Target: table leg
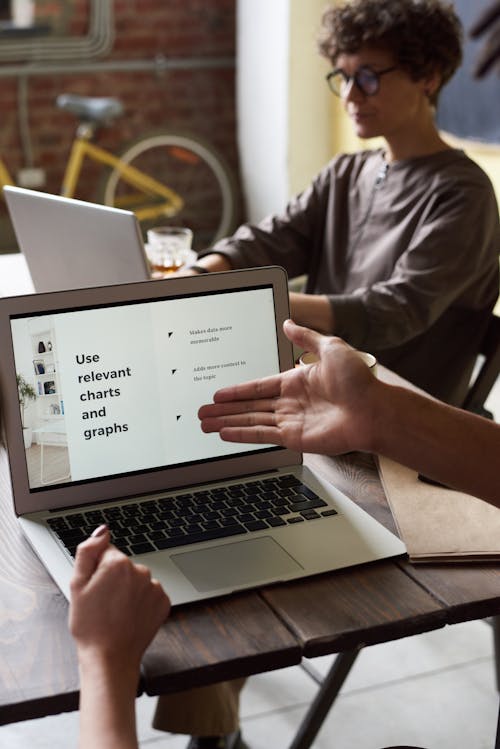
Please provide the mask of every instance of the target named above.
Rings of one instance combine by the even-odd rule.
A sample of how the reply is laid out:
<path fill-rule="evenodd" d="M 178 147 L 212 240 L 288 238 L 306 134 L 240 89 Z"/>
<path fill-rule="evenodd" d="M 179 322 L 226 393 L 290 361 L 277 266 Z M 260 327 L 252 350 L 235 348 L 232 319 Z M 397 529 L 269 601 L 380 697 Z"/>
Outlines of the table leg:
<path fill-rule="evenodd" d="M 496 679 L 497 691 L 500 691 L 500 616 L 496 615 L 491 618 L 491 624 L 493 629 L 494 647 L 495 665 Z"/>
<path fill-rule="evenodd" d="M 327 675 L 322 682 L 319 690 L 301 723 L 289 749 L 309 749 L 321 727 L 323 722 L 342 686 L 361 648 L 358 648 L 338 654 Z"/>
<path fill-rule="evenodd" d="M 494 749 L 500 749 L 500 706 L 499 704 L 499 709 L 497 721 L 497 727 L 496 734 L 495 745 Z"/>

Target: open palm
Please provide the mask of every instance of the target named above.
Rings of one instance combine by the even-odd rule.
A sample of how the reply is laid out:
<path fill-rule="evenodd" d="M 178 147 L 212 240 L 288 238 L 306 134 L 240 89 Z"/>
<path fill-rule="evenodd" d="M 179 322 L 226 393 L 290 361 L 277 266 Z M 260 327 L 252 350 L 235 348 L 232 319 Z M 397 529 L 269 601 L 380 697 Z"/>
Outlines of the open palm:
<path fill-rule="evenodd" d="M 320 360 L 315 364 L 296 368 L 278 375 L 223 389 L 215 394 L 214 403 L 201 407 L 199 414 L 204 432 L 219 432 L 222 439 L 236 442 L 269 443 L 285 446 L 298 451 L 335 454 L 347 451 L 360 444 L 359 426 L 357 416 L 366 406 L 366 393 L 378 383 L 355 352 L 340 339 L 328 337 L 286 321 L 284 330 L 291 341 L 317 355 Z"/>

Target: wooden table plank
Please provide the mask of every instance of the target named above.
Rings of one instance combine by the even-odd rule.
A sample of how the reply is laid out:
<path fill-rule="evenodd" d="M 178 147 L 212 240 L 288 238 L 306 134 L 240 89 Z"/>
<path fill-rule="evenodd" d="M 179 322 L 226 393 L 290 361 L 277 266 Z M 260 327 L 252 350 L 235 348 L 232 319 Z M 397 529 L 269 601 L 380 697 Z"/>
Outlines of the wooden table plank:
<path fill-rule="evenodd" d="M 393 561 L 373 563 L 263 590 L 262 595 L 266 601 L 302 643 L 305 657 L 313 657 L 404 637 L 442 627 L 446 622 L 446 613 L 443 607 L 416 584 Z"/>
<path fill-rule="evenodd" d="M 426 564 L 412 564 L 408 562 L 401 562 L 400 566 L 408 576 L 422 586 L 447 609 L 447 619 L 450 624 L 493 616 L 500 614 L 500 568 L 499 564 L 461 563 Z"/>
<path fill-rule="evenodd" d="M 296 664 L 300 662 L 302 653 L 296 639 L 277 618 L 257 593 L 248 592 L 206 602 L 176 608 L 145 655 L 143 666 L 145 688 L 148 694 L 178 691 L 193 686 L 199 686 Z"/>

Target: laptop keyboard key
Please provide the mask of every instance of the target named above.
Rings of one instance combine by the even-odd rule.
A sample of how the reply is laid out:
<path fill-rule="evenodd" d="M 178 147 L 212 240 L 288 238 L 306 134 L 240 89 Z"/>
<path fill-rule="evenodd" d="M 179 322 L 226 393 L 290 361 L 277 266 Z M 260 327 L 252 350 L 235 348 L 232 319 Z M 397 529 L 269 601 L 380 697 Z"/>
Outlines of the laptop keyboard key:
<path fill-rule="evenodd" d="M 154 552 L 155 548 L 152 544 L 148 542 L 133 544 L 130 545 L 130 550 L 133 555 L 137 555 L 144 554 L 150 552 Z"/>
<path fill-rule="evenodd" d="M 268 509 L 263 509 L 261 510 L 257 510 L 255 513 L 255 517 L 258 519 L 266 519 L 272 517 L 272 511 Z"/>
<path fill-rule="evenodd" d="M 279 478 L 279 483 L 280 487 L 285 487 L 296 486 L 301 485 L 301 481 L 293 475 L 284 475 Z"/>
<path fill-rule="evenodd" d="M 80 528 L 84 523 L 84 518 L 82 514 L 74 514 L 76 515 L 71 515 L 67 517 L 67 523 L 70 527 L 75 528 Z"/>
<path fill-rule="evenodd" d="M 218 521 L 216 520 L 209 520 L 211 521 L 206 521 L 203 525 L 203 529 L 206 530 L 212 530 L 221 527 Z"/>
<path fill-rule="evenodd" d="M 250 513 L 246 513 L 246 512 L 239 515 L 238 516 L 238 521 L 245 524 L 249 523 L 255 520 L 255 517 Z"/>
<path fill-rule="evenodd" d="M 134 534 L 128 536 L 128 541 L 131 546 L 134 545 L 141 544 L 147 542 L 147 537 L 143 534 Z"/>
<path fill-rule="evenodd" d="M 299 492 L 309 499 L 317 499 L 318 495 L 306 486 L 303 484 L 298 485 L 300 486 L 295 487 L 297 492 Z"/>
<path fill-rule="evenodd" d="M 72 545 L 76 545 L 88 537 L 81 528 L 71 528 L 67 530 L 61 530 L 57 531 L 57 534 L 64 544 Z"/>
<path fill-rule="evenodd" d="M 256 531 L 265 529 L 269 527 L 265 521 L 261 520 L 255 520 L 248 522 L 244 523 L 246 529 L 250 531 Z"/>
<path fill-rule="evenodd" d="M 187 535 L 192 535 L 200 533 L 202 530 L 201 525 L 197 524 L 190 524 L 186 526 L 185 527 L 185 531 Z"/>
<path fill-rule="evenodd" d="M 168 531 L 168 536 L 172 538 L 176 538 L 185 536 L 185 531 L 183 527 L 175 527 L 173 528 L 169 528 Z"/>
<path fill-rule="evenodd" d="M 127 556 L 131 556 L 131 552 L 130 549 L 128 545 L 124 543 L 115 543 L 116 548 Z"/>
<path fill-rule="evenodd" d="M 274 491 L 269 491 L 265 490 L 267 491 L 263 491 L 260 495 L 261 498 L 267 500 L 277 499 L 279 495 Z"/>
<path fill-rule="evenodd" d="M 157 540 L 162 539 L 166 537 L 164 532 L 161 530 L 154 530 L 149 533 L 148 536 L 150 540 Z"/>
<path fill-rule="evenodd" d="M 271 517 L 266 520 L 269 526 L 273 527 L 277 527 L 286 525 L 286 522 L 280 517 Z"/>
<path fill-rule="evenodd" d="M 303 511 L 299 514 L 307 520 L 317 519 L 321 518 L 321 515 L 316 512 L 316 510 L 312 509 L 314 510 L 307 510 Z"/>
<path fill-rule="evenodd" d="M 327 503 L 319 498 L 314 499 L 304 499 L 303 501 L 291 502 L 289 506 L 292 512 L 300 512 L 305 510 L 313 509 L 321 507 L 326 507 Z"/>
<path fill-rule="evenodd" d="M 199 518 L 199 522 L 203 522 L 203 518 L 204 518 L 205 521 L 210 521 L 215 520 L 220 517 L 220 513 L 216 511 L 208 511 L 203 514 L 203 517 L 202 516 L 198 516 Z"/>

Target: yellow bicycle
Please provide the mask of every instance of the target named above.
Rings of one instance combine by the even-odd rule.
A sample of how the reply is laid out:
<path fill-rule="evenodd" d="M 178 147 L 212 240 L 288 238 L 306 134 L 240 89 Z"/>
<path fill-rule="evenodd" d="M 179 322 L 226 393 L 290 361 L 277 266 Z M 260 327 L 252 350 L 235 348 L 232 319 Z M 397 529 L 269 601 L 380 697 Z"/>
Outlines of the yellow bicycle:
<path fill-rule="evenodd" d="M 64 175 L 61 195 L 74 198 L 84 159 L 89 158 L 107 168 L 96 200 L 104 204 L 134 211 L 144 232 L 154 224 L 170 222 L 187 226 L 193 230 L 196 250 L 207 247 L 234 228 L 235 202 L 234 180 L 228 167 L 212 146 L 195 136 L 163 130 L 146 134 L 127 146 L 121 154 L 115 155 L 92 142 L 99 127 L 110 124 L 124 113 L 123 107 L 119 99 L 108 97 L 87 97 L 62 93 L 56 100 L 57 107 L 76 116 L 79 121 Z M 0 159 L 0 182 L 1 186 L 15 184 L 4 163 Z"/>

